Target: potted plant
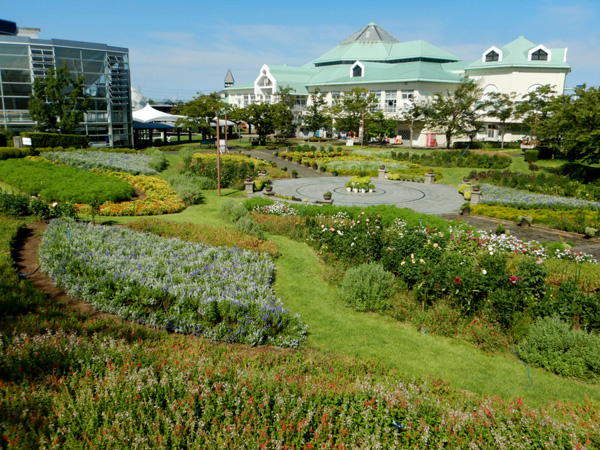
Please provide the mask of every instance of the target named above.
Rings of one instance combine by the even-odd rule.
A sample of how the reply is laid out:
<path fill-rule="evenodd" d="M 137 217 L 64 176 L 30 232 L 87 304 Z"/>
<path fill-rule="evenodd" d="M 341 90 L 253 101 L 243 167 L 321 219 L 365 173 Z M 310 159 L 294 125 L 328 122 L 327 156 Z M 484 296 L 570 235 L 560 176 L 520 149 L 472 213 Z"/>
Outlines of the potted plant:
<path fill-rule="evenodd" d="M 324 200 L 328 201 L 331 200 L 332 194 L 332 192 L 328 191 L 323 194 Z"/>
<path fill-rule="evenodd" d="M 320 169 L 319 167 L 320 172 L 324 173 L 326 170 L 327 168 L 325 167 L 327 166 L 321 165 Z"/>
<path fill-rule="evenodd" d="M 298 173 L 297 170 L 293 169 L 295 170 L 292 170 L 291 175 L 292 173 L 292 178 L 296 178 L 298 177 Z"/>
<path fill-rule="evenodd" d="M 463 215 L 469 215 L 470 213 L 470 203 L 465 203 L 461 206 L 461 210 L 460 214 Z"/>
<path fill-rule="evenodd" d="M 332 176 L 336 177 L 338 176 L 338 172 L 334 170 L 331 172 Z"/>
<path fill-rule="evenodd" d="M 519 225 L 519 226 L 524 227 L 529 227 L 533 221 L 533 219 L 531 215 L 522 215 L 518 217 Z"/>
<path fill-rule="evenodd" d="M 593 238 L 597 238 L 599 235 L 599 230 L 592 227 L 585 227 L 585 238 L 589 238 L 587 239 Z"/>
<path fill-rule="evenodd" d="M 312 169 L 315 170 L 319 169 L 318 168 L 318 165 L 315 163 L 312 164 Z"/>

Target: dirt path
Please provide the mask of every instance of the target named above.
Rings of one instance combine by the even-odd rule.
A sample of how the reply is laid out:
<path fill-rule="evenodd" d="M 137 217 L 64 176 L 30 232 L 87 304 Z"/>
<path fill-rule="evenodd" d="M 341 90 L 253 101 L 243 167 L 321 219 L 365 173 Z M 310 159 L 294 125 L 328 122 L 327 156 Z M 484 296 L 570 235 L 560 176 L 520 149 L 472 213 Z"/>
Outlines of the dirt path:
<path fill-rule="evenodd" d="M 101 317 L 106 315 L 96 310 L 88 304 L 72 297 L 68 296 L 64 290 L 56 287 L 50 277 L 35 268 L 39 267 L 38 253 L 38 249 L 41 242 L 41 236 L 47 225 L 39 222 L 27 225 L 27 228 L 18 235 L 15 246 L 14 257 L 18 273 L 25 274 L 35 273 L 26 277 L 29 282 L 38 290 L 46 295 L 50 300 L 64 303 L 72 306 L 81 312 L 93 318 Z"/>

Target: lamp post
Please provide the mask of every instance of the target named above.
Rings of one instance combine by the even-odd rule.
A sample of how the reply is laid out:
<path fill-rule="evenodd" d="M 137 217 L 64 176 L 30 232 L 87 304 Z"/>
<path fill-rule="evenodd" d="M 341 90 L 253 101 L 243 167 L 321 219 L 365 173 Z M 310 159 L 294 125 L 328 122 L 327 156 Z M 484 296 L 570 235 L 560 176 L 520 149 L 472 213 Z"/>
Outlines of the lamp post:
<path fill-rule="evenodd" d="M 228 146 L 228 121 L 227 117 L 228 107 L 226 106 L 224 107 L 225 115 L 225 149 L 227 153 L 229 153 Z"/>
<path fill-rule="evenodd" d="M 220 170 L 220 131 L 219 133 L 220 126 L 219 111 L 217 111 L 216 118 L 216 127 L 217 135 L 216 133 L 217 161 L 217 180 L 218 192 L 218 196 L 221 196 Z"/>

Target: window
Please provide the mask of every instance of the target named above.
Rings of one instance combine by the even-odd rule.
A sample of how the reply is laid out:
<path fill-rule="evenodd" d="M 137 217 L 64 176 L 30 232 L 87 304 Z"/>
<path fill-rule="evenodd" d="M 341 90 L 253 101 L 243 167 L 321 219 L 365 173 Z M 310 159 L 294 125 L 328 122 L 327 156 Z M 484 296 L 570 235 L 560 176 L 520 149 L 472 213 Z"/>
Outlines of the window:
<path fill-rule="evenodd" d="M 414 91 L 402 91 L 402 99 L 405 100 L 410 100 L 414 98 Z"/>
<path fill-rule="evenodd" d="M 495 51 L 493 50 L 486 54 L 485 61 L 488 62 L 495 62 L 499 61 L 499 54 Z"/>
<path fill-rule="evenodd" d="M 487 132 L 488 138 L 497 138 L 498 134 L 498 126 L 496 125 L 488 125 L 488 129 Z"/>
<path fill-rule="evenodd" d="M 358 64 L 352 68 L 352 77 L 362 77 L 362 69 Z"/>
<path fill-rule="evenodd" d="M 338 104 L 339 102 L 340 95 L 340 91 L 333 91 L 331 92 L 332 98 L 332 105 Z"/>
<path fill-rule="evenodd" d="M 380 111 L 381 109 L 381 91 L 371 91 L 371 95 L 372 93 L 376 98 L 376 104 L 375 109 L 376 111 Z"/>
<path fill-rule="evenodd" d="M 385 91 L 385 95 L 384 110 L 386 112 L 396 112 L 397 100 L 397 91 Z"/>
<path fill-rule="evenodd" d="M 531 60 L 534 61 L 547 61 L 548 59 L 548 53 L 541 49 L 539 49 L 531 54 Z"/>

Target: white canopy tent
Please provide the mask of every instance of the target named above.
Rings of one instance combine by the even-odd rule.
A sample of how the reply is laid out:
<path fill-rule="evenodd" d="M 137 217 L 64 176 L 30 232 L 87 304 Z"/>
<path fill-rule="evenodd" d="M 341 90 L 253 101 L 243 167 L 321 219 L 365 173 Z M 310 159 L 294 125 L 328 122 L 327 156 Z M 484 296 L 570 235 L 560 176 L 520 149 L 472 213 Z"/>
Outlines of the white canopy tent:
<path fill-rule="evenodd" d="M 157 122 L 173 124 L 180 118 L 185 116 L 175 115 L 171 114 L 160 111 L 147 104 L 145 107 L 137 111 L 132 112 L 133 121 L 143 123 Z"/>

